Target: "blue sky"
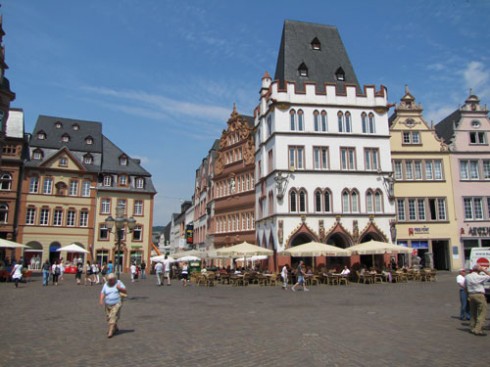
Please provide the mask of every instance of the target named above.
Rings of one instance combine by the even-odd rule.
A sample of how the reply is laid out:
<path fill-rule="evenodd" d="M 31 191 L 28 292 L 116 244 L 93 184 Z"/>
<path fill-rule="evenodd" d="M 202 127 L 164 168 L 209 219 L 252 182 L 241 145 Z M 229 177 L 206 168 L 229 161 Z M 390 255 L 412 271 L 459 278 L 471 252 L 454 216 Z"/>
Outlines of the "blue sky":
<path fill-rule="evenodd" d="M 488 28 L 489 0 L 335 1 L 252 0 L 242 1 L 87 0 L 81 1 L 49 0 L 3 0 L 0 11 L 3 15 L 8 79 L 17 96 L 12 106 L 25 109 L 26 132 L 31 132 L 39 114 L 102 121 L 104 134 L 131 156 L 140 158 L 144 167 L 151 172 L 158 192 L 155 202 L 155 225 L 167 224 L 171 213 L 180 210 L 180 199 L 190 199 L 193 192 L 195 170 L 223 129 L 235 103 L 240 113 L 251 115 L 257 102 L 261 78 L 266 70 L 273 76 L 284 19 L 291 19 L 337 26 L 361 84 L 387 85 L 390 102 L 399 102 L 406 84 L 424 108 L 426 120 L 437 122 L 464 102 L 470 87 L 486 103 L 490 103 L 490 32 Z"/>

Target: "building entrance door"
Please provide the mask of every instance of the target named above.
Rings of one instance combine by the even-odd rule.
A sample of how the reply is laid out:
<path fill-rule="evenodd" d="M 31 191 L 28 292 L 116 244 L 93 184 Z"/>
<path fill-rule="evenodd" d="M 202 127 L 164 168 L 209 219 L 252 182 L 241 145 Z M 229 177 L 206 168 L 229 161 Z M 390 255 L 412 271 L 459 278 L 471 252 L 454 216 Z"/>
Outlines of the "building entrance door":
<path fill-rule="evenodd" d="M 449 247 L 449 241 L 443 241 L 433 240 L 432 243 L 433 260 L 434 264 L 434 268 L 438 270 L 450 270 Z"/>

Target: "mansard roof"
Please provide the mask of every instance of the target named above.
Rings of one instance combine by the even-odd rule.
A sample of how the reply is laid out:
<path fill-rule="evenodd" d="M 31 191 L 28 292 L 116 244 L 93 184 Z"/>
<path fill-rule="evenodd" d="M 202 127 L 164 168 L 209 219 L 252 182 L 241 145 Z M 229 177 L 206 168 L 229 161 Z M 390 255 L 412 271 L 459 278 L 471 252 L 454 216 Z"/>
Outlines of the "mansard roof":
<path fill-rule="evenodd" d="M 336 85 L 339 91 L 344 91 L 346 84 L 354 85 L 360 90 L 358 81 L 343 43 L 336 27 L 296 21 L 286 20 L 284 24 L 280 48 L 277 61 L 275 80 L 280 80 L 280 86 L 283 87 L 287 81 L 296 82 L 297 90 L 304 90 L 304 82 L 317 83 L 317 92 L 325 92 L 324 83 L 332 83 Z M 303 65 L 302 72 L 298 69 Z M 343 75 L 342 79 L 336 75 Z"/>
<path fill-rule="evenodd" d="M 149 172 L 144 169 L 140 164 L 140 160 L 131 158 L 105 136 L 103 136 L 103 158 L 101 171 L 105 173 L 125 173 L 129 175 L 146 176 L 151 176 Z M 127 165 L 122 165 L 119 159 L 123 156 L 127 158 Z"/>
<path fill-rule="evenodd" d="M 88 121 L 49 116 L 40 115 L 38 119 L 29 142 L 30 147 L 34 147 L 56 149 L 60 149 L 65 146 L 71 151 L 79 151 L 95 153 L 102 153 L 102 125 L 100 122 Z M 93 138 L 93 144 L 87 144 L 85 139 L 89 136 Z M 38 134 L 41 131 L 45 133 L 45 139 L 39 139 Z M 63 141 L 62 137 L 68 135 L 70 141 Z"/>

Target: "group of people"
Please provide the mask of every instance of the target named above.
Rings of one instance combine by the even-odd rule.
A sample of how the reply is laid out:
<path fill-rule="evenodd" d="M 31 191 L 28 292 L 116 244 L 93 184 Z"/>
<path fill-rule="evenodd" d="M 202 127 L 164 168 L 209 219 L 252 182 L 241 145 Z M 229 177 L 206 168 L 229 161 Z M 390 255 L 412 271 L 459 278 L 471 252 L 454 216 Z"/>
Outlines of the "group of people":
<path fill-rule="evenodd" d="M 472 268 L 470 273 L 466 274 L 466 269 L 461 269 L 456 279 L 459 286 L 460 306 L 460 320 L 470 320 L 470 332 L 475 335 L 480 336 L 484 336 L 487 334 L 483 332 L 483 328 L 487 313 L 487 303 L 485 293 L 484 283 L 490 280 L 490 273 L 488 270 L 477 264 Z"/>
<path fill-rule="evenodd" d="M 167 283 L 167 287 L 171 285 L 171 269 L 172 265 L 169 259 L 168 260 L 168 255 L 165 255 L 164 260 L 155 264 L 155 273 L 157 280 L 157 285 L 160 286 L 164 285 L 164 281 L 166 278 Z M 188 277 L 187 276 L 186 283 L 188 279 Z"/>

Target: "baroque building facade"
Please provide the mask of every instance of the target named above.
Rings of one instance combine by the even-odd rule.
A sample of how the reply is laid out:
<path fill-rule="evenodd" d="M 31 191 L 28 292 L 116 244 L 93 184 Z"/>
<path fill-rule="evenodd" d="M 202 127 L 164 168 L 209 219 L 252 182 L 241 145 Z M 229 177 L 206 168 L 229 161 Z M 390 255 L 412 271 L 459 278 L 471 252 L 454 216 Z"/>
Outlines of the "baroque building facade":
<path fill-rule="evenodd" d="M 406 86 L 405 94 L 396 106 L 394 114 L 390 118 L 391 152 L 393 163 L 394 194 L 396 201 L 396 236 L 397 244 L 413 248 L 412 254 L 420 257 L 423 265 L 440 270 L 449 270 L 456 269 L 462 266 L 462 258 L 459 254 L 459 241 L 457 227 L 457 214 L 455 210 L 453 190 L 453 180 L 449 147 L 436 133 L 435 129 L 427 124 L 422 115 L 423 109 L 417 102 Z"/>
<path fill-rule="evenodd" d="M 213 178 L 214 198 L 213 213 L 210 230 L 213 237 L 213 242 L 216 249 L 246 241 L 250 243 L 255 243 L 255 203 L 254 170 L 255 166 L 254 153 L 254 122 L 252 117 L 238 114 L 235 105 L 233 111 L 227 123 L 227 129 L 223 130 L 219 143 L 215 161 Z"/>
<path fill-rule="evenodd" d="M 383 86 L 379 89 L 369 85 L 361 89 L 336 27 L 299 22 L 285 21 L 274 81 L 267 73 L 263 76 L 259 104 L 254 113 L 256 130 L 255 147 L 255 180 L 257 244 L 279 251 L 310 241 L 318 241 L 345 248 L 370 240 L 390 241 L 395 210 L 393 198 L 388 189 L 389 174 L 392 170 L 389 139 L 387 91 Z M 278 256 L 274 267 L 290 261 L 288 257 Z M 352 256 L 351 263 L 360 262 L 359 256 Z"/>
<path fill-rule="evenodd" d="M 435 126 L 437 133 L 449 147 L 450 151 L 452 179 L 453 179 L 455 208 L 457 221 L 457 228 L 460 246 L 459 251 L 454 251 L 452 256 L 464 262 L 465 265 L 469 265 L 469 257 L 472 247 L 490 247 L 490 153 L 489 144 L 490 124 L 487 107 L 480 104 L 480 99 L 471 92 L 463 105 L 441 121 Z"/>

